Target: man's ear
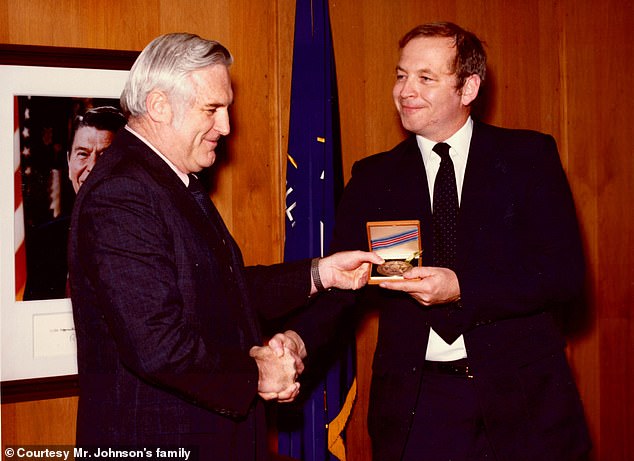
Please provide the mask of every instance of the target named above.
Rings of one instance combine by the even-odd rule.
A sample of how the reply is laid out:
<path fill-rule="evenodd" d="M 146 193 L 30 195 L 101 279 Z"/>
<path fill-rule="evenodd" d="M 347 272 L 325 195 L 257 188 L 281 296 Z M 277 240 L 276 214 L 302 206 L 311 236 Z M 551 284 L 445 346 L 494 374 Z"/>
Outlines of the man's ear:
<path fill-rule="evenodd" d="M 146 97 L 146 106 L 149 117 L 154 121 L 158 123 L 170 123 L 172 118 L 172 108 L 166 93 L 160 90 L 151 90 Z"/>
<path fill-rule="evenodd" d="M 462 104 L 465 106 L 469 106 L 476 98 L 478 94 L 481 83 L 480 76 L 476 74 L 471 74 L 465 81 L 461 91 Z"/>

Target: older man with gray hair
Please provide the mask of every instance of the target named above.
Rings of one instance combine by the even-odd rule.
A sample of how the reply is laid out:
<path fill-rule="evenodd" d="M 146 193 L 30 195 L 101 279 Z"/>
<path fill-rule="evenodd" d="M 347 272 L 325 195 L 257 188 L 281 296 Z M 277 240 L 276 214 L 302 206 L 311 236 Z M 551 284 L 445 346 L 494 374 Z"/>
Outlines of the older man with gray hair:
<path fill-rule="evenodd" d="M 190 34 L 169 34 L 157 38 L 146 47 L 133 66 L 121 97 L 121 107 L 128 116 L 127 128 L 121 131 L 81 188 L 74 208 L 69 252 L 72 301 L 77 332 L 80 391 L 77 431 L 77 445 L 117 449 L 187 448 L 195 450 L 199 459 L 230 460 L 262 460 L 267 458 L 263 400 L 290 401 L 297 395 L 305 351 L 301 338 L 292 331 L 277 334 L 266 347 L 257 318 L 274 318 L 304 304 L 308 297 L 328 288 L 357 289 L 367 282 L 369 262 L 382 262 L 375 254 L 358 251 L 339 253 L 326 258 L 269 266 L 244 267 L 240 251 L 195 173 L 213 165 L 219 140 L 230 133 L 229 108 L 233 100 L 229 69 L 233 57 L 222 44 Z"/>

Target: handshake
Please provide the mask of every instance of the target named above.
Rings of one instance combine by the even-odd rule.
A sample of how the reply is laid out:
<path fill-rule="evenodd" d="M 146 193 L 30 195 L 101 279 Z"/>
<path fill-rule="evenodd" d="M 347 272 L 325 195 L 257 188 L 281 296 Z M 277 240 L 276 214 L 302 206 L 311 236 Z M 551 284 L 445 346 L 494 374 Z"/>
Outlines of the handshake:
<path fill-rule="evenodd" d="M 266 346 L 255 346 L 251 348 L 250 354 L 256 361 L 259 372 L 258 393 L 264 400 L 276 400 L 280 402 L 289 402 L 295 399 L 299 393 L 300 384 L 296 380 L 304 368 L 303 360 L 306 356 L 306 349 L 303 341 L 297 333 L 291 330 L 287 330 L 283 333 L 276 334 Z M 366 285 L 369 278 L 371 263 L 381 264 L 385 261 L 375 253 L 359 251 L 346 251 L 333 254 L 319 260 L 318 269 L 318 280 L 312 279 L 311 295 L 317 291 L 317 287 L 324 288 L 337 288 L 347 290 L 356 290 Z"/>
<path fill-rule="evenodd" d="M 298 334 L 290 329 L 285 332 L 277 334 L 271 338 L 266 346 L 255 346 L 251 348 L 250 354 L 256 361 L 259 370 L 258 393 L 263 400 L 276 400 L 280 402 L 290 402 L 296 398 L 299 393 L 300 384 L 296 380 L 304 369 L 303 360 L 306 356 L 306 351 L 304 343 Z"/>

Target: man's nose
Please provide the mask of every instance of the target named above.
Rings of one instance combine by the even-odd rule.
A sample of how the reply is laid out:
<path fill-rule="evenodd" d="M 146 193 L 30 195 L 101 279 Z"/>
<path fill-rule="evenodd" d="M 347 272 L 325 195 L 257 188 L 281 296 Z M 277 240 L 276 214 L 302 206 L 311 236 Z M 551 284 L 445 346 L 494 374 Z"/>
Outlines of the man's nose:
<path fill-rule="evenodd" d="M 94 166 L 98 157 L 98 156 L 97 152 L 92 152 L 90 156 L 88 158 L 86 164 L 86 169 L 85 169 L 87 173 L 90 173 Z"/>
<path fill-rule="evenodd" d="M 215 131 L 216 131 L 223 136 L 227 136 L 230 132 L 230 121 L 228 112 L 222 112 L 217 115 L 214 126 Z"/>
<path fill-rule="evenodd" d="M 402 81 L 400 89 L 399 94 L 402 98 L 414 95 L 415 93 L 415 89 L 414 80 L 410 77 L 406 78 Z"/>

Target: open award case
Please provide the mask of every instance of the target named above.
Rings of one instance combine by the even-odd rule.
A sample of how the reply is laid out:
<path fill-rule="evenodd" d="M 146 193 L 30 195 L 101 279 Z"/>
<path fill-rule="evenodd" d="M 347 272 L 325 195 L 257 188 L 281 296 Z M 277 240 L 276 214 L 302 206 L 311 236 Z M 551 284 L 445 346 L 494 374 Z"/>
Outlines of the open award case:
<path fill-rule="evenodd" d="M 370 251 L 374 251 L 386 261 L 380 265 L 373 265 L 369 282 L 371 284 L 377 284 L 385 280 L 403 279 L 402 274 L 414 266 L 422 266 L 422 253 L 420 233 L 420 223 L 416 220 L 404 220 L 402 221 L 373 221 L 366 224 Z"/>

